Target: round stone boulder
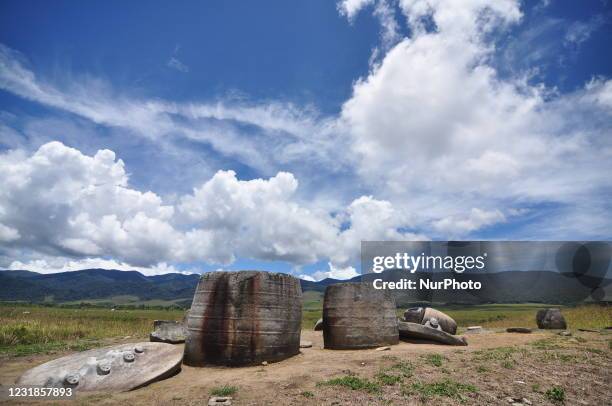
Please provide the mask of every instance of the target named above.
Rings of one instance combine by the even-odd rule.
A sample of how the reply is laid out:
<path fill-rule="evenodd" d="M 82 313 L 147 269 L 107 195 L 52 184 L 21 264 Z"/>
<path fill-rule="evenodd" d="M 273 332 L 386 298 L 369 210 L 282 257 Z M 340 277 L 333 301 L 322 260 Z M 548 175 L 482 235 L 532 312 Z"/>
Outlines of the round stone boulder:
<path fill-rule="evenodd" d="M 558 329 L 563 330 L 567 329 L 567 324 L 560 310 L 556 308 L 550 308 L 546 309 L 542 309 L 537 312 L 536 319 L 537 324 L 539 329 Z"/>

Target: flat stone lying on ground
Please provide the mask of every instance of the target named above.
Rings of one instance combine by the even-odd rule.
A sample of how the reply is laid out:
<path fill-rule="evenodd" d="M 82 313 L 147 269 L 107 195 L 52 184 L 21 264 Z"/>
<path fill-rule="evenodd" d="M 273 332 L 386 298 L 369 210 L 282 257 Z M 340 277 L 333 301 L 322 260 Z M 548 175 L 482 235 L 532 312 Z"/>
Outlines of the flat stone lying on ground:
<path fill-rule="evenodd" d="M 511 327 L 506 329 L 506 332 L 511 333 L 530 333 L 533 331 L 529 328 L 521 327 Z"/>
<path fill-rule="evenodd" d="M 311 348 L 313 344 L 312 343 L 311 341 L 307 341 L 304 340 L 300 341 L 300 348 Z"/>
<path fill-rule="evenodd" d="M 464 333 L 464 334 L 468 335 L 483 334 L 487 334 L 492 332 L 491 330 L 487 330 L 485 329 L 481 326 L 472 326 L 468 327 Z"/>
<path fill-rule="evenodd" d="M 80 352 L 53 360 L 29 370 L 20 377 L 16 384 L 25 386 L 64 387 L 71 387 L 80 392 L 111 392 L 128 391 L 171 376 L 180 371 L 184 351 L 178 346 L 162 343 L 142 342 L 138 343 L 123 344 Z"/>
<path fill-rule="evenodd" d="M 177 344 L 185 342 L 187 332 L 182 323 L 176 321 L 158 320 L 154 320 L 154 331 L 150 335 L 150 342 L 161 342 L 171 344 Z"/>
<path fill-rule="evenodd" d="M 220 397 L 214 396 L 210 398 L 208 402 L 208 406 L 231 406 L 232 404 L 232 397 Z"/>
<path fill-rule="evenodd" d="M 417 323 L 405 322 L 398 322 L 399 334 L 401 339 L 418 339 L 438 342 L 443 344 L 460 346 L 464 346 L 468 345 L 465 337 L 452 335 L 440 330 L 434 329 Z"/>

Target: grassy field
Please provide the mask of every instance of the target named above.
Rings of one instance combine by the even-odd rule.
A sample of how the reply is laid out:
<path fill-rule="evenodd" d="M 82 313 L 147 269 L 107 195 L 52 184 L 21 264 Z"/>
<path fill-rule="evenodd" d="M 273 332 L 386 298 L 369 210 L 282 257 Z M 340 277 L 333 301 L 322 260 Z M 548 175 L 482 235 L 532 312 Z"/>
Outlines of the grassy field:
<path fill-rule="evenodd" d="M 0 305 L 0 354 L 24 355 L 65 349 L 82 350 L 98 346 L 103 339 L 129 336 L 146 338 L 151 331 L 153 320 L 159 319 L 170 320 L 181 320 L 184 314 L 183 310 L 119 310 L 113 311 L 108 308 L 66 308 L 19 305 L 15 306 L 7 305 Z"/>
<path fill-rule="evenodd" d="M 108 308 L 67 308 L 0 304 L 0 354 L 22 355 L 68 349 L 75 350 L 83 350 L 104 344 L 104 339 L 119 338 L 128 336 L 146 339 L 152 328 L 152 322 L 157 319 L 172 320 L 181 320 L 184 314 L 182 310 L 112 310 Z M 447 313 L 456 320 L 461 329 L 471 325 L 478 325 L 491 328 L 501 328 L 513 326 L 536 327 L 535 316 L 537 310 L 548 305 L 538 304 L 513 304 L 503 305 L 494 304 L 473 306 L 441 306 L 437 308 Z M 563 307 L 563 313 L 571 329 L 584 328 L 598 329 L 612 326 L 612 306 L 585 305 L 576 307 Z M 312 329 L 317 319 L 321 317 L 322 311 L 321 294 L 316 292 L 304 292 L 303 329 Z M 404 310 L 398 309 L 398 315 L 402 314 Z"/>
<path fill-rule="evenodd" d="M 446 313 L 455 319 L 459 326 L 464 328 L 473 325 L 479 325 L 490 328 L 525 327 L 537 328 L 535 317 L 537 310 L 548 307 L 560 307 L 570 329 L 586 328 L 591 329 L 601 329 L 612 325 L 612 306 L 604 306 L 592 304 L 572 307 L 538 304 L 487 304 L 489 305 L 465 306 L 441 306 L 436 308 Z"/>

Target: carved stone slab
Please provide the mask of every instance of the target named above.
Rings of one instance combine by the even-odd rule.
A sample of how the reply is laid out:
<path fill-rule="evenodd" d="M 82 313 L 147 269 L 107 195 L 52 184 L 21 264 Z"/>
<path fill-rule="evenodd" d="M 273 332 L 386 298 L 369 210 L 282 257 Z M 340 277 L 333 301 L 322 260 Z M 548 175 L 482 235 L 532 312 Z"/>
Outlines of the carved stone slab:
<path fill-rule="evenodd" d="M 451 335 L 443 331 L 431 328 L 420 324 L 408 322 L 403 322 L 399 321 L 398 324 L 400 338 L 411 339 L 417 339 L 434 341 L 449 345 L 466 346 L 468 341 L 464 337 Z"/>
<path fill-rule="evenodd" d="M 27 386 L 62 387 L 73 387 L 77 392 L 94 391 L 129 391 L 173 375 L 180 371 L 183 354 L 182 347 L 164 343 L 143 342 L 134 344 L 124 344 L 81 352 L 53 360 L 29 370 L 18 379 L 17 384 Z"/>

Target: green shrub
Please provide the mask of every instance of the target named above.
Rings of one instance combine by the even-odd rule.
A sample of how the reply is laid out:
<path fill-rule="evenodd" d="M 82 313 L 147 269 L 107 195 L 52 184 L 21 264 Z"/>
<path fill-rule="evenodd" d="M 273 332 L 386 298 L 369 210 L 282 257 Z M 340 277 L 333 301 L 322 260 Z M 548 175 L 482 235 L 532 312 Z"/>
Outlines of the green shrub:
<path fill-rule="evenodd" d="M 554 386 L 553 387 L 546 391 L 545 394 L 548 399 L 554 402 L 564 402 L 565 398 L 565 393 L 563 387 Z"/>

